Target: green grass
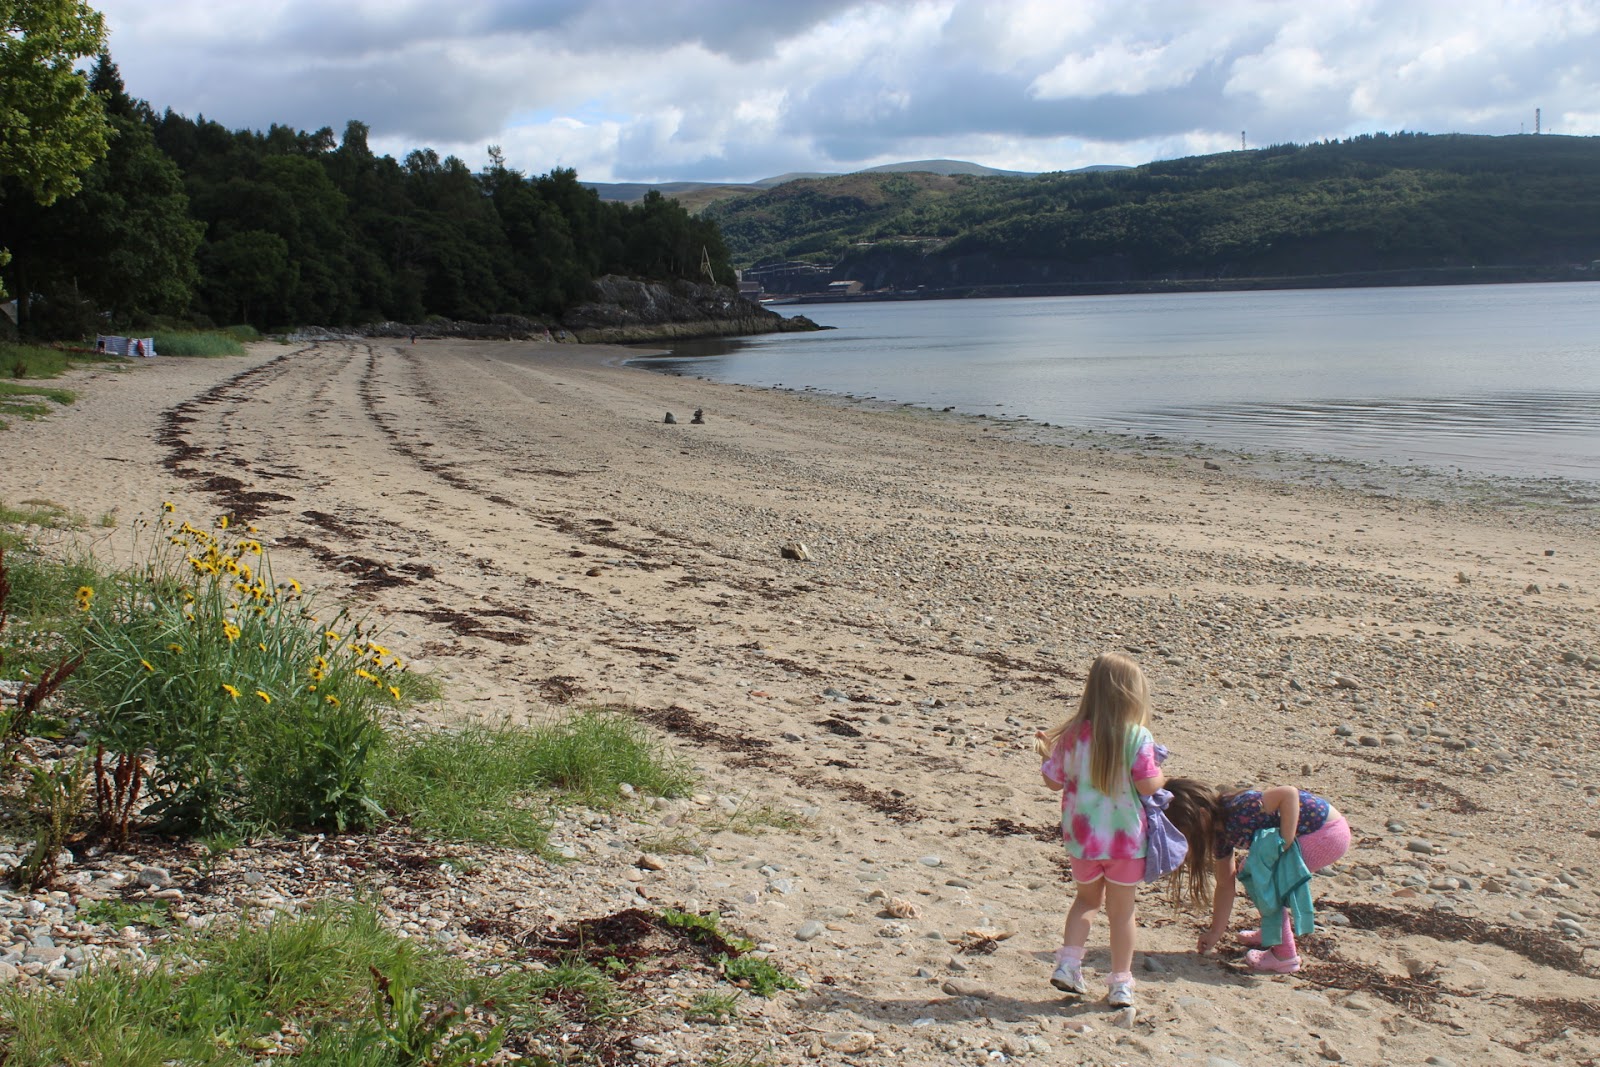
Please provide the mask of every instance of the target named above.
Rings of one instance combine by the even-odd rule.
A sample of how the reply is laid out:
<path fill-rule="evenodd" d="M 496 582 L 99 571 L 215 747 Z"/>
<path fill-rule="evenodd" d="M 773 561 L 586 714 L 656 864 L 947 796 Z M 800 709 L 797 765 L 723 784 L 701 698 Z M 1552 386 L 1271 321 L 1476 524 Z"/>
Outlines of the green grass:
<path fill-rule="evenodd" d="M 7 612 L 6 624 L 0 632 L 0 663 L 7 678 L 30 680 L 35 678 L 77 650 L 85 619 L 76 602 L 76 590 L 102 581 L 102 571 L 85 555 L 56 561 L 40 555 L 29 538 L 0 530 L 0 564 L 9 589 L 1 607 Z M 25 518 L 30 524 L 46 528 L 66 527 L 65 512 L 35 501 L 29 504 L 34 510 L 22 513 L 0 506 L 0 523 L 8 513 Z"/>
<path fill-rule="evenodd" d="M 565 800 L 596 804 L 613 804 L 623 781 L 653 795 L 682 795 L 693 782 L 683 763 L 669 756 L 658 742 L 636 721 L 609 709 L 582 712 L 547 727 L 469 724 L 457 729 L 427 734 L 391 735 L 377 796 L 384 806 L 422 832 L 445 839 L 475 841 L 539 849 L 545 846 L 549 805 Z"/>
<path fill-rule="evenodd" d="M 426 954 L 382 926 L 370 907 L 326 904 L 305 916 L 276 918 L 266 925 L 172 941 L 149 968 L 113 964 L 79 978 L 63 989 L 0 991 L 0 1018 L 8 1067 L 78 1064 L 155 1067 L 173 1063 L 215 1065 L 248 1064 L 273 1047 L 285 1022 L 314 1037 L 300 1062 L 383 1064 L 480 1062 L 487 1057 L 446 1059 L 443 1052 L 475 1045 L 459 1018 L 440 1010 L 445 1003 L 475 1003 L 500 991 L 493 983 L 473 977 L 458 960 Z M 403 1045 L 426 1054 L 409 1060 L 392 1053 Z M 528 996 L 509 986 L 504 992 L 526 1003 Z M 388 994 L 376 992 L 374 974 L 381 975 Z M 397 1007 L 410 997 L 410 1014 Z"/>
<path fill-rule="evenodd" d="M 0 378 L 14 382 L 27 379 L 47 379 L 57 377 L 74 364 L 89 363 L 123 364 L 127 361 L 120 357 L 83 350 L 65 350 L 46 346 L 8 343 L 0 343 Z"/>
<path fill-rule="evenodd" d="M 152 335 L 156 353 L 160 356 L 185 357 L 217 357 L 243 355 L 245 350 L 240 340 L 230 331 L 225 332 L 213 331 L 160 331 Z"/>
<path fill-rule="evenodd" d="M 110 926 L 118 928 L 134 925 L 165 927 L 171 924 L 169 909 L 165 901 L 153 903 L 147 902 L 138 903 L 119 900 L 104 899 L 89 901 L 79 906 L 76 918 L 85 923 Z"/>
<path fill-rule="evenodd" d="M 723 1026 L 739 1016 L 738 1002 L 741 994 L 737 992 L 726 993 L 713 991 L 698 994 L 683 1015 L 686 1020 L 692 1022 L 707 1022 Z"/>

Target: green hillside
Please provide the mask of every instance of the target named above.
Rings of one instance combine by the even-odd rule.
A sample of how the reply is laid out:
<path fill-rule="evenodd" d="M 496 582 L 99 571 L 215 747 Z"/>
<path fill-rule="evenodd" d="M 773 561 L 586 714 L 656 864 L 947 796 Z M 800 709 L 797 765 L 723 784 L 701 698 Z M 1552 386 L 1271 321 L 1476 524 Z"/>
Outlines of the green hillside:
<path fill-rule="evenodd" d="M 1131 169 L 1018 178 L 910 173 L 868 173 L 792 182 L 769 191 L 711 205 L 705 215 L 719 224 L 736 266 L 804 259 L 827 269 L 821 278 L 857 278 L 870 289 L 932 289 L 1338 276 L 1359 273 L 1482 269 L 1537 277 L 1600 259 L 1600 137 L 1379 134 L 1349 140 L 1171 160 Z M 791 286 L 816 288 L 815 278 Z"/>

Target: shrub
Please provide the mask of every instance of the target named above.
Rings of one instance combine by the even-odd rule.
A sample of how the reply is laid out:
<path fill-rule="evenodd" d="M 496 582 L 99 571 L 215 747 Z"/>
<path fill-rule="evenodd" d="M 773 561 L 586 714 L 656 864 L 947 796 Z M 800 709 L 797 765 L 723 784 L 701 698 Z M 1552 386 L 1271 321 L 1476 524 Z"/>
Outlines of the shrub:
<path fill-rule="evenodd" d="M 382 735 L 379 710 L 404 698 L 398 682 L 402 664 L 344 613 L 320 623 L 296 581 L 277 582 L 260 542 L 229 533 L 227 519 L 218 520 L 218 535 L 164 516 L 157 528 L 162 538 L 144 567 L 111 581 L 103 597 L 88 589 L 85 667 L 77 690 L 89 710 L 92 743 L 116 757 L 120 772 L 151 755 L 147 813 L 157 817 L 162 830 L 199 836 L 269 829 L 353 829 L 379 821 L 385 814 L 371 798 L 372 757 Z"/>
<path fill-rule="evenodd" d="M 247 324 L 239 324 L 226 327 L 222 332 L 236 340 L 243 343 L 255 342 L 261 340 L 261 333 L 254 327 Z"/>

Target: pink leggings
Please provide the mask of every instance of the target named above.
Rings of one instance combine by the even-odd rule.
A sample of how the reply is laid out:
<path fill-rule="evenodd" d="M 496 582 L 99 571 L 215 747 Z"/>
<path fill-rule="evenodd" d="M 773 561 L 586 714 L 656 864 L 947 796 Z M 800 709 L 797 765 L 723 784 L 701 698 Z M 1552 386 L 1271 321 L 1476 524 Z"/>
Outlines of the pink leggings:
<path fill-rule="evenodd" d="M 1336 862 L 1346 854 L 1351 844 L 1351 831 L 1346 819 L 1342 815 L 1327 821 L 1317 831 L 1297 837 L 1303 859 L 1308 869 L 1316 872 Z M 1281 944 L 1272 950 L 1280 958 L 1290 958 L 1298 955 L 1292 927 L 1291 915 L 1288 909 L 1283 909 Z"/>

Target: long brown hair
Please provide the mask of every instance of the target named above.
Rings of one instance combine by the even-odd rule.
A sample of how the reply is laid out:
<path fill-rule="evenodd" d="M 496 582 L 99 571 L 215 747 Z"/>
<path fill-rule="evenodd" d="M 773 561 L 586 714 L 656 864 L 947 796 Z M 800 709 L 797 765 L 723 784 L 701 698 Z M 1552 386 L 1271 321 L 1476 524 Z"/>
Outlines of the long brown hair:
<path fill-rule="evenodd" d="M 1091 784 L 1099 793 L 1112 794 L 1129 769 L 1128 732 L 1131 727 L 1147 725 L 1149 717 L 1149 690 L 1143 672 L 1132 659 L 1115 651 L 1099 654 L 1092 665 L 1075 716 L 1050 729 L 1034 743 L 1041 758 L 1048 758 L 1061 738 L 1075 732 L 1085 721 L 1091 726 Z"/>
<path fill-rule="evenodd" d="M 1202 911 L 1211 907 L 1214 898 L 1213 873 L 1214 857 L 1225 827 L 1226 817 L 1222 790 L 1215 786 L 1189 778 L 1170 778 L 1163 787 L 1172 793 L 1172 798 L 1166 809 L 1167 818 L 1187 839 L 1188 849 L 1183 865 L 1171 876 L 1172 900 L 1176 906 Z"/>

